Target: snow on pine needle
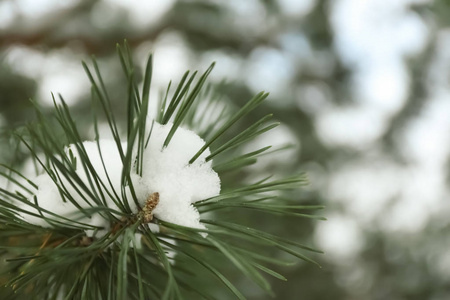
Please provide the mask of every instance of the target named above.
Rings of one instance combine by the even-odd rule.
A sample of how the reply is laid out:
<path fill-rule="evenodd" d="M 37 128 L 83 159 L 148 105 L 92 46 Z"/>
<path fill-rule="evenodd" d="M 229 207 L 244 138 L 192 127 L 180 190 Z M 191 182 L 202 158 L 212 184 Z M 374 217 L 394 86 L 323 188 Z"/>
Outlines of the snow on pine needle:
<path fill-rule="evenodd" d="M 192 131 L 179 127 L 167 148 L 162 145 L 173 124 L 160 125 L 149 119 L 147 124 L 152 124 L 152 132 L 148 127 L 146 136 L 151 136 L 143 154 L 142 176 L 137 175 L 134 165 L 130 175 L 138 203 L 134 204 L 129 188 L 125 191 L 132 213 L 137 215 L 141 209 L 145 208 L 151 197 L 158 198 L 157 202 L 152 205 L 151 209 L 147 209 L 147 224 L 153 215 L 160 220 L 188 227 L 205 229 L 204 225 L 200 223 L 200 215 L 192 203 L 220 195 L 220 180 L 218 175 L 212 168 L 212 161 L 206 162 L 205 158 L 211 153 L 208 149 L 193 163 L 189 165 L 189 159 L 206 143 Z M 80 218 L 75 218 L 80 207 L 87 209 L 91 206 L 90 202 L 84 200 L 89 196 L 77 186 L 71 186 L 67 179 L 61 178 L 59 184 L 66 187 L 66 193 L 71 195 L 74 199 L 76 204 L 64 200 L 63 194 L 58 190 L 58 184 L 55 184 L 49 174 L 44 173 L 33 180 L 37 187 L 37 192 L 29 197 L 30 203 L 35 198 L 40 208 L 64 217 L 101 228 L 103 233 L 108 232 L 111 226 L 109 219 L 101 217 L 101 212 L 91 216 L 85 216 L 78 214 Z M 121 189 L 121 176 L 123 168 L 118 149 L 114 141 L 102 139 L 97 142 L 89 141 L 83 142 L 82 146 L 93 168 L 97 173 L 99 182 L 110 182 L 109 192 L 104 194 L 104 205 L 114 211 L 121 211 L 118 203 L 114 201 L 114 197 Z M 40 216 L 38 208 L 28 206 L 23 202 L 23 208 L 36 215 L 21 214 L 25 221 L 47 227 L 51 225 L 52 214 L 44 212 Z M 79 166 L 82 162 L 81 156 L 74 145 L 69 145 L 65 150 L 66 154 L 71 153 L 74 164 L 75 173 L 85 186 L 89 185 L 89 175 L 83 167 Z M 122 148 L 126 149 L 128 144 L 122 143 Z"/>
<path fill-rule="evenodd" d="M 6 165 L 0 173 L 8 184 L 0 186 L 0 251 L 6 263 L 0 263 L 0 283 L 7 285 L 0 292 L 11 299 L 135 299 L 211 299 L 219 285 L 235 298 L 245 299 L 244 295 L 227 276 L 230 264 L 268 293 L 272 294 L 268 276 L 283 280 L 287 279 L 274 270 L 274 266 L 292 265 L 292 261 L 273 256 L 274 249 L 298 259 L 317 264 L 303 253 L 320 251 L 287 238 L 248 226 L 246 215 L 261 214 L 262 220 L 275 224 L 279 218 L 325 219 L 311 212 L 324 207 L 316 205 L 301 205 L 290 191 L 296 191 L 308 182 L 303 174 L 281 179 L 266 178 L 249 185 L 242 184 L 240 180 L 221 182 L 222 176 L 238 176 L 246 166 L 256 163 L 259 156 L 268 152 L 270 145 L 242 155 L 237 150 L 251 140 L 277 126 L 277 122 L 270 122 L 272 115 L 265 115 L 235 135 L 231 129 L 267 98 L 268 94 L 261 91 L 236 111 L 220 102 L 220 96 L 205 84 L 214 63 L 199 78 L 196 72 L 186 72 L 176 86 L 169 85 L 164 95 L 159 100 L 149 99 L 152 71 L 152 55 L 147 61 L 141 92 L 135 79 L 135 70 L 130 49 L 126 43 L 117 49 L 127 85 L 127 120 L 125 128 L 120 127 L 113 112 L 111 101 L 96 60 L 92 59 L 92 67 L 83 66 L 92 85 L 92 102 L 95 139 L 91 141 L 84 140 L 62 96 L 54 100 L 54 119 L 48 118 L 36 104 L 37 121 L 16 132 L 17 139 L 29 150 L 39 175 L 31 177 Z M 98 131 L 100 111 L 111 130 L 111 139 L 102 138 Z M 158 101 L 157 111 L 149 113 L 149 101 Z"/>

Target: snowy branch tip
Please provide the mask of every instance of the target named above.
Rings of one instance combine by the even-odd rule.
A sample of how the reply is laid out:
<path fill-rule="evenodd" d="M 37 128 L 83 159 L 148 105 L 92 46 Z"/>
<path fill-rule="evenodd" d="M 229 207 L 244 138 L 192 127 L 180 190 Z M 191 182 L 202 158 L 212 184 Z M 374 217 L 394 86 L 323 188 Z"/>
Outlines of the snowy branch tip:
<path fill-rule="evenodd" d="M 142 166 L 142 176 L 136 175 L 136 165 L 133 165 L 130 175 L 132 190 L 129 183 L 125 187 L 122 176 L 123 164 L 116 142 L 112 140 L 101 139 L 97 142 L 87 141 L 82 143 L 90 163 L 95 171 L 96 176 L 83 165 L 82 157 L 74 144 L 66 148 L 66 153 L 72 152 L 76 168 L 75 173 L 82 183 L 58 174 L 56 181 L 47 173 L 38 176 L 33 180 L 38 186 L 37 192 L 29 199 L 33 204 L 35 199 L 42 210 L 38 212 L 36 208 L 26 205 L 22 206 L 26 210 L 39 215 L 40 213 L 47 218 L 58 220 L 51 214 L 44 211 L 46 210 L 56 215 L 103 228 L 107 231 L 111 228 L 110 222 L 100 210 L 89 217 L 80 214 L 80 210 L 63 195 L 69 195 L 76 203 L 87 211 L 91 208 L 104 206 L 116 211 L 121 211 L 120 204 L 126 201 L 135 215 L 142 218 L 143 223 L 149 223 L 154 217 L 164 221 L 192 228 L 204 229 L 204 225 L 200 223 L 199 211 L 191 204 L 201 200 L 216 196 L 220 193 L 220 180 L 218 175 L 212 168 L 212 162 L 204 160 L 210 153 L 209 148 L 193 163 L 189 165 L 189 160 L 205 143 L 197 134 L 192 131 L 179 127 L 168 146 L 163 148 L 164 142 L 173 124 L 162 125 L 154 122 L 149 142 L 143 151 Z M 23 218 L 31 223 L 46 227 L 51 226 L 44 218 L 23 213 Z M 133 200 L 133 193 L 137 197 L 139 208 Z M 127 148 L 126 143 L 121 143 L 125 153 Z M 95 176 L 100 180 L 101 184 L 95 184 Z M 53 169 L 55 174 L 62 173 Z M 151 120 L 147 120 L 147 124 L 151 124 Z M 136 157 L 135 150 L 132 157 Z M 99 200 L 104 205 L 99 205 Z M 83 185 L 89 189 L 83 189 Z"/>

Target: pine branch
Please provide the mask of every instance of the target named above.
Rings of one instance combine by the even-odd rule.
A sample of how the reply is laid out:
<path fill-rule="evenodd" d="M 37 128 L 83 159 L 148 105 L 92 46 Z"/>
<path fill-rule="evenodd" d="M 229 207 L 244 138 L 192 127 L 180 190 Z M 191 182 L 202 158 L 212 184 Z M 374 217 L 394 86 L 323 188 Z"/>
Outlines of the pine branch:
<path fill-rule="evenodd" d="M 5 283 L 12 292 L 8 294 L 9 300 L 24 297 L 31 299 L 134 299 L 214 299 L 213 290 L 202 282 L 210 274 L 225 288 L 236 298 L 245 299 L 244 292 L 239 291 L 228 276 L 229 263 L 269 294 L 273 295 L 267 275 L 282 281 L 287 279 L 272 266 L 284 266 L 293 264 L 274 257 L 272 251 L 277 249 L 299 259 L 319 265 L 302 252 L 322 253 L 311 247 L 240 223 L 227 215 L 239 213 L 264 214 L 264 218 L 290 217 L 302 219 L 324 220 L 311 212 L 323 206 L 300 204 L 283 196 L 283 191 L 296 190 L 307 184 L 306 175 L 299 175 L 273 181 L 269 177 L 249 185 L 220 187 L 220 178 L 224 172 L 239 172 L 246 166 L 257 162 L 258 157 L 268 152 L 270 146 L 234 157 L 231 151 L 274 128 L 279 123 L 267 123 L 273 116 L 268 114 L 232 137 L 228 131 L 265 100 L 269 94 L 261 92 L 236 111 L 222 105 L 220 97 L 206 81 L 214 63 L 194 83 L 197 72 L 186 72 L 175 87 L 170 83 L 160 99 L 149 99 L 153 69 L 151 54 L 145 69 L 143 88 L 139 92 L 130 48 L 126 42 L 117 49 L 127 85 L 127 128 L 119 128 L 99 66 L 93 57 L 92 67 L 82 64 L 91 83 L 95 142 L 84 142 L 75 120 L 63 98 L 55 99 L 53 119 L 46 118 L 36 103 L 37 122 L 17 131 L 18 138 L 28 149 L 36 164 L 40 175 L 28 176 L 8 166 L 1 166 L 0 175 L 8 181 L 8 187 L 0 187 L 0 255 L 7 260 L 0 274 L 9 279 Z M 109 140 L 102 139 L 98 130 L 99 111 L 105 116 L 113 138 Z M 155 120 L 149 118 L 149 101 L 158 101 Z M 222 162 L 213 161 L 220 156 Z"/>

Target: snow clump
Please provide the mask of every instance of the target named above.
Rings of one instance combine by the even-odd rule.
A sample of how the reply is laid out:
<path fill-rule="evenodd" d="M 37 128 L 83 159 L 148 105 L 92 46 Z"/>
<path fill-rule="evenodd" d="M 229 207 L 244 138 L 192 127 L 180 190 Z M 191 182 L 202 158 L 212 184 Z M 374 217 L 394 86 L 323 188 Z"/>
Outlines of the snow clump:
<path fill-rule="evenodd" d="M 197 134 L 192 131 L 179 127 L 167 147 L 162 146 L 173 124 L 162 125 L 154 122 L 149 142 L 143 153 L 143 164 L 142 177 L 133 169 L 130 176 L 140 207 L 144 207 L 149 196 L 155 193 L 159 193 L 159 201 L 152 213 L 157 219 L 192 228 L 205 229 L 204 225 L 200 223 L 200 214 L 192 204 L 198 201 L 220 195 L 220 180 L 218 175 L 212 168 L 212 161 L 206 162 L 206 158 L 210 153 L 209 148 L 190 165 L 189 161 L 205 143 Z M 106 204 L 110 210 L 121 211 L 113 200 L 117 195 L 121 200 L 122 161 L 115 141 L 101 139 L 99 143 L 101 156 L 96 142 L 86 141 L 83 145 L 93 167 L 109 193 L 101 188 Z M 36 199 L 40 207 L 57 215 L 76 221 L 103 228 L 108 230 L 112 224 L 98 212 L 89 217 L 81 215 L 79 210 L 72 203 L 61 196 L 61 192 L 48 174 L 44 173 L 33 180 L 38 187 L 37 192 L 29 199 L 32 204 Z M 82 189 L 78 183 L 73 186 L 60 173 L 58 180 L 82 208 L 97 207 L 88 194 L 94 191 L 87 192 Z M 85 185 L 90 188 L 89 177 L 81 164 L 81 157 L 73 144 L 66 149 L 67 153 L 72 152 L 76 162 L 76 172 Z M 46 227 L 51 226 L 43 218 L 22 213 L 23 218 L 31 223 Z M 139 209 L 133 200 L 129 185 L 125 190 L 126 197 L 133 213 L 138 213 Z M 42 214 L 54 220 L 63 221 L 42 210 L 39 213 L 34 207 L 23 205 L 24 209 L 33 213 Z M 124 142 L 122 147 L 126 153 L 127 146 Z M 148 119 L 146 124 L 152 124 L 152 120 Z M 87 234 L 92 234 L 90 229 Z M 96 193 L 100 194 L 97 188 Z"/>

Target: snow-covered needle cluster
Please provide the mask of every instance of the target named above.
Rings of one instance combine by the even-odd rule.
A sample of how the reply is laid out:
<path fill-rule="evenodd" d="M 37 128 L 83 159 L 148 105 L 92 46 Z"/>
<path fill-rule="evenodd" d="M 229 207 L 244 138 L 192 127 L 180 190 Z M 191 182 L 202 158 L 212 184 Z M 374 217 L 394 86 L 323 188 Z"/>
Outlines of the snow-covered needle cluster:
<path fill-rule="evenodd" d="M 197 160 L 190 165 L 189 161 L 205 143 L 197 134 L 192 131 L 179 127 L 167 148 L 163 144 L 173 124 L 160 125 L 149 119 L 145 123 L 153 127 L 147 129 L 148 143 L 143 153 L 142 176 L 137 175 L 134 166 L 130 175 L 138 202 L 139 207 L 131 200 L 132 196 L 128 187 L 126 195 L 130 202 L 132 213 L 138 214 L 139 210 L 146 205 L 147 199 L 156 192 L 159 196 L 159 201 L 151 213 L 157 218 L 164 221 L 188 227 L 204 229 L 204 225 L 200 223 L 200 215 L 192 203 L 219 195 L 220 191 L 220 180 L 217 173 L 212 168 L 212 161 L 205 162 L 206 157 L 210 154 L 209 149 L 205 150 Z M 90 204 L 82 199 L 88 198 L 87 194 L 81 191 L 77 192 L 78 185 L 71 186 L 67 180 L 62 179 L 62 183 L 67 189 L 67 193 L 72 195 L 78 207 L 70 201 L 64 201 L 62 196 L 49 174 L 45 173 L 32 180 L 37 186 L 37 192 L 29 198 L 31 202 L 35 196 L 39 209 L 22 203 L 23 208 L 29 212 L 34 212 L 35 215 L 23 214 L 23 218 L 27 221 L 37 225 L 46 226 L 52 225 L 47 220 L 52 218 L 51 214 L 42 211 L 42 217 L 38 213 L 40 208 L 52 213 L 87 224 L 103 228 L 100 232 L 107 232 L 111 225 L 109 219 L 101 217 L 100 212 L 88 217 L 78 213 L 80 207 L 88 209 Z M 85 141 L 82 145 L 93 167 L 97 172 L 99 181 L 110 182 L 109 192 L 105 198 L 105 205 L 115 211 L 121 211 L 111 196 L 121 190 L 121 178 L 123 166 L 117 146 L 113 140 L 100 139 L 98 144 L 94 141 Z M 80 165 L 82 162 L 80 154 L 73 144 L 64 149 L 67 154 L 72 153 L 76 173 L 84 184 L 89 185 L 88 172 Z M 127 143 L 122 143 L 122 148 L 127 150 Z M 87 234 L 92 234 L 91 229 Z"/>
<path fill-rule="evenodd" d="M 269 280 L 263 274 L 286 281 L 272 266 L 292 265 L 291 261 L 279 258 L 272 252 L 276 249 L 295 258 L 317 264 L 302 251 L 321 252 L 290 239 L 257 229 L 263 219 L 266 224 L 273 224 L 287 216 L 305 220 L 322 218 L 309 212 L 322 206 L 300 204 L 290 191 L 297 190 L 307 182 L 304 174 L 275 180 L 270 177 L 245 185 L 241 179 L 246 177 L 245 167 L 255 163 L 260 155 L 268 153 L 270 145 L 246 154 L 241 146 L 279 124 L 270 122 L 271 114 L 265 115 L 236 134 L 236 125 L 265 100 L 268 94 L 260 92 L 238 109 L 224 105 L 219 93 L 205 83 L 214 63 L 197 80 L 197 72 L 186 72 L 174 88 L 170 82 L 165 94 L 160 99 L 149 99 L 152 74 L 152 55 L 148 58 L 141 90 L 135 78 L 135 69 L 131 52 L 126 43 L 117 49 L 127 85 L 126 101 L 122 102 L 127 113 L 125 125 L 116 121 L 111 99 L 95 58 L 90 67 L 82 63 L 91 84 L 94 139 L 86 142 L 62 96 L 54 100 L 54 112 L 51 118 L 36 105 L 37 121 L 16 131 L 19 145 L 28 149 L 37 174 L 29 175 L 10 166 L 2 166 L 0 176 L 6 183 L 0 186 L 0 282 L 0 299 L 141 299 L 212 299 L 219 288 L 226 287 L 220 294 L 241 299 L 246 298 L 227 277 L 230 264 L 266 292 L 272 293 Z M 99 124 L 101 117 L 108 125 L 112 138 L 107 140 L 99 134 Z M 157 110 L 149 113 L 150 101 L 157 101 Z"/>

